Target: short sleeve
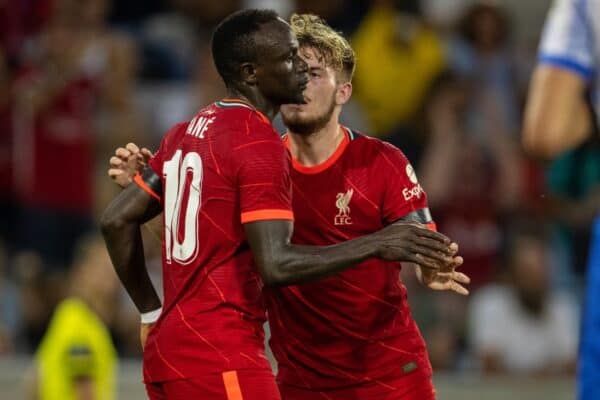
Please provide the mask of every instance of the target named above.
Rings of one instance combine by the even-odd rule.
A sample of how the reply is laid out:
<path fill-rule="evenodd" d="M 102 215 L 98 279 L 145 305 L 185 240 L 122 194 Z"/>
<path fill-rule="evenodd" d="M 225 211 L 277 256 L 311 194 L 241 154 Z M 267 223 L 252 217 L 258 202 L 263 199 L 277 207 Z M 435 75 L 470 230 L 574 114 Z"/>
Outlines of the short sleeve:
<path fill-rule="evenodd" d="M 384 223 L 388 224 L 409 216 L 411 220 L 426 224 L 432 224 L 432 220 L 428 207 L 427 196 L 423 189 L 419 183 L 415 172 L 411 164 L 402 152 L 398 148 L 383 142 L 379 157 L 381 160 L 380 169 L 384 180 L 383 185 L 385 189 L 382 208 Z"/>
<path fill-rule="evenodd" d="M 164 161 L 164 145 L 165 139 L 164 137 L 161 141 L 159 148 L 153 155 L 151 159 L 149 160 L 148 164 L 151 169 L 158 175 L 162 175 L 162 169 Z"/>
<path fill-rule="evenodd" d="M 556 0 L 548 13 L 541 39 L 538 58 L 540 63 L 565 69 L 577 74 L 587 80 L 594 74 L 594 49 L 592 28 L 589 20 L 590 16 L 585 7 L 587 2 L 575 0 Z"/>
<path fill-rule="evenodd" d="M 141 175 L 139 174 L 134 177 L 134 182 L 142 189 L 160 202 L 162 194 L 162 189 L 159 190 L 161 179 L 159 178 L 163 176 L 163 165 L 168 154 L 169 148 L 169 143 L 172 143 L 178 134 L 185 130 L 189 123 L 183 123 L 177 124 L 171 128 L 161 141 L 159 148 L 153 155 L 148 162 L 148 167 L 154 172 L 155 176 L 150 176 L 152 175 L 150 171 L 143 171 Z"/>
<path fill-rule="evenodd" d="M 176 125 L 172 127 L 162 139 L 160 143 L 159 148 L 154 154 L 148 163 L 150 167 L 158 176 L 162 175 L 164 160 L 165 162 L 165 157 L 168 150 L 168 143 L 170 143 L 177 134 L 180 129 L 184 128 L 187 123 L 182 123 Z"/>
<path fill-rule="evenodd" d="M 257 129 L 243 139 L 232 148 L 232 158 L 237 172 L 236 176 L 240 199 L 241 222 L 246 223 L 260 220 L 281 219 L 293 220 L 293 216 L 291 200 L 291 183 L 289 171 L 289 156 L 280 138 L 273 130 L 262 124 L 258 125 Z"/>

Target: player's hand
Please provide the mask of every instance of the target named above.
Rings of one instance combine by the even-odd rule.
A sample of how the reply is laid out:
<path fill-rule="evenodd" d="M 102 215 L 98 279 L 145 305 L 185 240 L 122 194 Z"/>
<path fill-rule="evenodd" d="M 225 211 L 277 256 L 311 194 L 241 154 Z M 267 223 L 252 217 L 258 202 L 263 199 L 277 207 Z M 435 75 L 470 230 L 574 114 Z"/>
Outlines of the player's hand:
<path fill-rule="evenodd" d="M 458 247 L 455 243 L 453 244 L 449 238 L 438 232 L 433 231 L 422 225 L 410 222 L 396 222 L 379 231 L 376 235 L 377 257 L 387 260 L 414 263 L 428 271 L 437 272 L 441 271 L 448 272 L 453 264 L 460 262 L 455 257 Z"/>
<path fill-rule="evenodd" d="M 115 151 L 115 155 L 109 161 L 110 167 L 107 174 L 113 179 L 113 181 L 123 188 L 129 185 L 132 181 L 135 174 L 141 171 L 153 154 L 146 148 L 139 149 L 137 145 L 133 143 L 128 143 L 125 148 L 120 147 Z"/>
<path fill-rule="evenodd" d="M 146 345 L 148 336 L 155 324 L 151 323 L 147 324 L 141 323 L 140 330 L 140 342 L 141 340 L 142 349 L 144 349 Z"/>
<path fill-rule="evenodd" d="M 419 281 L 431 289 L 440 291 L 449 290 L 453 291 L 462 295 L 468 295 L 469 292 L 463 285 L 470 283 L 470 278 L 466 275 L 460 272 L 454 270 L 461 265 L 463 261 L 462 257 L 458 256 L 453 258 L 453 262 L 450 264 L 442 266 L 440 270 L 436 271 L 432 269 L 423 269 L 417 265 L 415 267 L 415 272 Z M 458 250 L 458 246 L 456 244 L 456 250 Z M 454 247 L 454 242 L 451 247 Z"/>

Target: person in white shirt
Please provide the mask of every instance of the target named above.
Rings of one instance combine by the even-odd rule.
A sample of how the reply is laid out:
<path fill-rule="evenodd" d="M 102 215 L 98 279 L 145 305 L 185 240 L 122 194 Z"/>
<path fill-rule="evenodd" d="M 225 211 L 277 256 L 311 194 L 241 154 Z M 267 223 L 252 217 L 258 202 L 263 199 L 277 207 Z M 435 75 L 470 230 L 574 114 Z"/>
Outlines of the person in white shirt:
<path fill-rule="evenodd" d="M 508 284 L 491 284 L 479 290 L 472 300 L 469 312 L 469 335 L 473 351 L 484 373 L 496 372 L 525 374 L 560 374 L 574 371 L 577 348 L 578 315 L 576 303 L 567 296 L 551 291 L 549 283 L 549 252 L 548 245 L 543 236 L 531 233 L 517 233 L 510 241 L 507 254 L 507 262 L 510 276 Z"/>

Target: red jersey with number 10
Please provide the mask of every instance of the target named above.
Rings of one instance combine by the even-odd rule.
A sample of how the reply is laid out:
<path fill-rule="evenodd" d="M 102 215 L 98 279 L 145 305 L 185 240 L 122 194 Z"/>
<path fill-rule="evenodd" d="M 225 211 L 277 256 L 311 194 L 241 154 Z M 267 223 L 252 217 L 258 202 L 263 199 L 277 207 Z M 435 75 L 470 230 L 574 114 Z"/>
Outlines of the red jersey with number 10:
<path fill-rule="evenodd" d="M 150 166 L 162 179 L 162 194 L 155 194 L 163 204 L 165 231 L 163 242 L 163 276 L 164 296 L 163 313 L 151 333 L 144 351 L 144 378 L 146 382 L 166 381 L 248 368 L 270 368 L 264 353 L 264 327 L 265 313 L 261 282 L 243 231 L 242 223 L 266 219 L 292 219 L 289 157 L 280 138 L 268 120 L 248 104 L 235 100 L 224 100 L 204 108 L 189 122 L 176 125 L 163 139 L 157 153 L 150 161 Z"/>
<path fill-rule="evenodd" d="M 393 391 L 413 380 L 420 381 L 431 378 L 431 369 L 424 342 L 410 313 L 406 290 L 400 279 L 400 263 L 371 259 L 332 277 L 315 282 L 300 285 L 269 289 L 269 319 L 272 335 L 270 344 L 279 365 L 278 383 L 312 391 L 344 389 L 361 384 L 381 385 L 380 389 Z M 426 197 L 409 162 L 400 150 L 382 141 L 357 134 L 342 126 L 345 138 L 331 157 L 320 166 L 306 167 L 292 159 L 293 210 L 296 217 L 292 242 L 297 244 L 330 245 L 375 232 L 407 215 L 416 215 L 423 224 L 431 222 Z"/>

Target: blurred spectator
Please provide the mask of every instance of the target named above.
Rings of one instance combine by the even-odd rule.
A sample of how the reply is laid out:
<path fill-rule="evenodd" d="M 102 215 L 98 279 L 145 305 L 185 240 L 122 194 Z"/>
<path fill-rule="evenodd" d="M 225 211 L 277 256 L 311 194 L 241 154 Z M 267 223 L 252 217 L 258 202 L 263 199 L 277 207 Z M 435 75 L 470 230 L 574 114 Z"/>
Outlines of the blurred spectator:
<path fill-rule="evenodd" d="M 0 220 L 3 221 L 0 225 L 0 240 L 4 240 L 4 243 L 10 247 L 14 242 L 14 227 L 16 222 L 15 213 L 15 207 L 13 185 L 13 170 L 12 166 L 13 160 L 12 120 L 11 115 L 11 102 L 10 93 L 11 75 L 6 57 L 1 47 L 0 49 Z"/>
<path fill-rule="evenodd" d="M 392 130 L 400 125 L 410 124 L 423 104 L 425 97 L 433 82 L 443 69 L 445 63 L 441 40 L 436 33 L 425 25 L 418 14 L 418 7 L 414 1 L 407 2 L 381 0 L 376 2 L 362 21 L 352 39 L 352 44 L 358 56 L 356 72 L 354 80 L 355 95 L 364 109 L 371 125 L 371 135 L 384 136 L 390 134 Z"/>
<path fill-rule="evenodd" d="M 115 398 L 116 386 L 115 382 L 117 365 L 116 354 L 106 323 L 112 319 L 119 286 L 117 278 L 112 269 L 109 258 L 102 240 L 94 236 L 81 242 L 75 262 L 69 275 L 68 297 L 57 306 L 47 331 L 35 355 L 37 380 L 31 387 L 33 398 L 43 400 L 66 399 L 106 400 Z"/>
<path fill-rule="evenodd" d="M 583 276 L 586 267 L 589 250 L 591 230 L 594 217 L 600 214 L 600 140 L 593 138 L 577 148 L 564 154 L 552 163 L 548 171 L 548 183 L 549 193 L 545 200 L 545 205 L 551 217 L 561 224 L 561 241 L 567 249 L 571 266 L 573 266 L 575 270 L 565 272 Z"/>
<path fill-rule="evenodd" d="M 72 0 L 56 0 L 52 20 L 39 36 L 33 40 L 27 64 L 20 72 L 16 82 L 14 148 L 21 158 L 14 163 L 18 198 L 23 207 L 23 215 L 19 227 L 21 248 L 37 250 L 45 264 L 55 270 L 64 269 L 71 261 L 73 242 L 90 229 L 95 197 L 94 173 L 95 151 L 102 152 L 102 159 L 114 149 L 113 141 L 122 142 L 124 137 L 131 138 L 136 132 L 135 116 L 130 107 L 133 71 L 127 42 L 105 30 L 103 20 L 107 5 L 106 0 L 90 0 L 83 2 Z M 97 116 L 102 116 L 100 131 L 107 135 L 98 136 L 95 124 Z"/>
<path fill-rule="evenodd" d="M 197 58 L 194 63 L 194 69 L 191 81 L 174 82 L 170 81 L 147 81 L 140 84 L 136 93 L 136 103 L 146 117 L 147 131 L 147 148 L 157 148 L 161 138 L 173 125 L 189 118 L 202 106 L 226 96 L 225 87 L 217 72 L 212 60 L 209 46 L 205 42 L 193 52 Z"/>
<path fill-rule="evenodd" d="M 466 9 L 465 13 L 459 21 L 457 36 L 450 43 L 448 50 L 449 67 L 454 74 L 469 82 L 471 94 L 469 101 L 468 124 L 472 125 L 469 131 L 485 134 L 490 122 L 489 116 L 484 113 L 482 108 L 487 102 L 494 101 L 495 122 L 504 125 L 505 134 L 518 135 L 517 83 L 516 79 L 517 75 L 514 60 L 514 56 L 509 45 L 509 40 L 512 30 L 506 10 L 492 3 L 478 1 Z"/>
<path fill-rule="evenodd" d="M 244 1 L 242 0 L 222 0 L 218 1 L 210 0 L 169 0 L 172 6 L 181 13 L 192 16 L 200 25 L 210 30 L 225 17 L 233 12 L 242 8 Z"/>
<path fill-rule="evenodd" d="M 350 1 L 344 0 L 331 0 L 327 1 L 317 0 L 295 0 L 296 8 L 295 12 L 300 13 L 310 13 L 318 15 L 323 18 L 335 29 L 341 32 L 346 36 L 352 35 L 361 23 L 369 8 L 373 1 L 367 0 L 354 0 Z M 408 1 L 403 0 L 404 3 Z"/>
<path fill-rule="evenodd" d="M 465 260 L 461 270 L 471 278 L 470 291 L 475 290 L 482 285 L 490 282 L 496 275 L 496 263 L 502 240 L 502 219 L 518 206 L 522 195 L 522 161 L 515 143 L 502 129 L 502 124 L 492 124 L 493 111 L 488 113 L 489 127 L 478 135 L 472 134 L 467 125 L 467 111 L 471 93 L 468 86 L 459 80 L 451 79 L 440 85 L 428 108 L 428 120 L 431 131 L 429 141 L 420 168 L 421 182 L 428 196 L 430 205 L 439 229 L 460 244 L 460 251 Z"/>
<path fill-rule="evenodd" d="M 244 0 L 244 8 L 271 9 L 275 10 L 276 12 L 284 18 L 286 18 L 292 14 L 295 10 L 295 0 Z"/>
<path fill-rule="evenodd" d="M 19 350 L 31 353 L 38 345 L 47 327 L 53 309 L 63 294 L 63 289 L 60 279 L 57 279 L 56 275 L 51 278 L 45 279 L 43 272 L 43 265 L 41 257 L 36 252 L 21 252 L 16 254 L 12 263 L 16 282 L 19 287 L 19 296 L 18 301 L 21 312 L 17 346 Z"/>
<path fill-rule="evenodd" d="M 569 298 L 550 289 L 549 244 L 544 234 L 522 230 L 510 236 L 507 248 L 506 260 L 509 271 L 507 284 L 492 284 L 480 290 L 472 300 L 469 317 L 470 325 L 470 337 L 475 355 L 485 373 L 541 374 L 574 373 L 578 336 L 577 305 Z"/>
<path fill-rule="evenodd" d="M 6 59 L 7 58 L 11 66 L 18 64 L 21 51 L 27 40 L 32 35 L 37 34 L 42 27 L 47 21 L 51 14 L 52 10 L 53 0 L 17 1 L 4 0 L 0 2 L 0 48 L 4 50 Z"/>
<path fill-rule="evenodd" d="M 161 13 L 147 19 L 142 23 L 136 35 L 141 49 L 142 63 L 139 77 L 144 81 L 160 81 L 164 82 L 181 81 L 190 79 L 194 66 L 199 39 L 209 41 L 210 35 L 199 33 L 192 16 L 174 12 Z"/>
<path fill-rule="evenodd" d="M 16 182 L 19 199 L 25 208 L 20 226 L 22 246 L 40 251 L 43 259 L 56 268 L 64 269 L 70 259 L 71 243 L 89 228 L 93 191 L 91 176 L 93 161 L 92 105 L 94 93 L 93 80 L 82 74 L 77 65 L 76 39 L 68 29 L 56 26 L 47 30 L 41 40 L 43 59 L 36 65 L 32 65 L 22 72 L 17 84 L 17 100 L 15 104 L 16 123 L 15 138 L 15 153 L 24 155 L 15 165 Z"/>
<path fill-rule="evenodd" d="M 141 21 L 158 13 L 166 11 L 167 5 L 167 0 L 130 0 L 126 1 L 114 1 L 109 16 L 110 22 L 118 26 L 123 27 L 132 28 Z"/>
<path fill-rule="evenodd" d="M 424 16 L 428 22 L 435 26 L 438 31 L 444 35 L 452 30 L 457 20 L 463 15 L 465 10 L 472 2 L 472 0 L 422 0 L 420 1 Z"/>
<path fill-rule="evenodd" d="M 0 356 L 14 351 L 16 346 L 16 341 L 21 315 L 19 307 L 19 300 L 18 289 L 11 280 L 8 279 L 7 270 L 8 256 L 5 247 L 0 240 Z"/>

